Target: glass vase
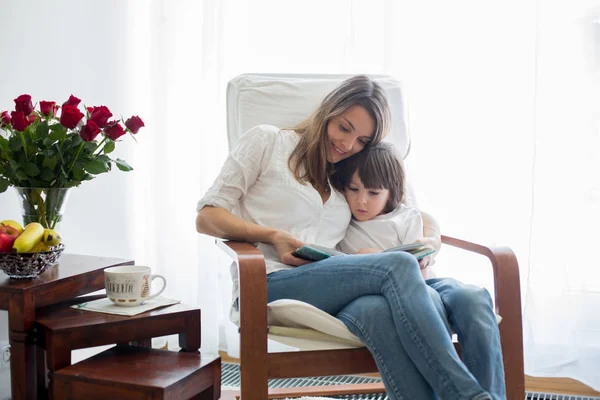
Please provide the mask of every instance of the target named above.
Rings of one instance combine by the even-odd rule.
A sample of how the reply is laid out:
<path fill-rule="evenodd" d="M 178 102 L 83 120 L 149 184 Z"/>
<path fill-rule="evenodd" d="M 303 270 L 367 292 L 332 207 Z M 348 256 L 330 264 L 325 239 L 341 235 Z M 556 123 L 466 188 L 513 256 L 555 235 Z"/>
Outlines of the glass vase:
<path fill-rule="evenodd" d="M 56 229 L 58 224 L 62 219 L 69 193 L 70 188 L 43 188 L 21 187 L 14 187 L 20 198 L 21 209 L 24 226 L 32 222 L 37 222 L 47 229 Z"/>

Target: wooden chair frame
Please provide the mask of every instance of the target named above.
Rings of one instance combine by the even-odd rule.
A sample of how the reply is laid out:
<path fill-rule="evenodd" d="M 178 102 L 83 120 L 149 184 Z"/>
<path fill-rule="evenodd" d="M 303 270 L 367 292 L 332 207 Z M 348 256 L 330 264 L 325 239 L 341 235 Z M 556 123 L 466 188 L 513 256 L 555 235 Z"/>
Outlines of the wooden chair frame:
<path fill-rule="evenodd" d="M 241 394 L 243 400 L 264 400 L 269 398 L 297 397 L 306 395 L 325 396 L 353 393 L 384 393 L 383 384 L 361 384 L 275 389 L 268 390 L 268 379 L 369 373 L 377 372 L 376 364 L 367 348 L 271 353 L 267 352 L 267 294 L 266 271 L 263 253 L 249 243 L 229 241 L 220 246 L 239 262 L 240 305 L 240 348 Z M 510 248 L 491 248 L 443 235 L 441 243 L 486 256 L 491 262 L 493 270 L 496 312 L 503 318 L 499 326 L 504 364 L 507 400 L 524 400 L 524 376 L 522 320 L 518 261 Z"/>

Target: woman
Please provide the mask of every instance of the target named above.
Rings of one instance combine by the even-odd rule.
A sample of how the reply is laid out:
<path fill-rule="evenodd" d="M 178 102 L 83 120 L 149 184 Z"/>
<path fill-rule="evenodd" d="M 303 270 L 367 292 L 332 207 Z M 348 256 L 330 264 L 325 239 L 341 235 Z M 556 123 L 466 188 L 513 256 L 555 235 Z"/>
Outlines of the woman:
<path fill-rule="evenodd" d="M 267 271 L 268 301 L 286 298 L 307 302 L 341 319 L 365 344 L 373 355 L 383 378 L 390 399 L 433 399 L 436 394 L 443 399 L 505 399 L 499 335 L 488 294 L 473 290 L 453 280 L 440 280 L 436 285 L 440 292 L 430 291 L 421 277 L 419 265 L 413 257 L 401 252 L 334 257 L 310 264 L 293 256 L 292 252 L 307 242 L 334 247 L 343 237 L 352 215 L 342 194 L 330 189 L 329 178 L 336 163 L 381 140 L 390 127 L 390 111 L 385 95 L 379 85 L 364 76 L 357 76 L 344 82 L 326 97 L 314 114 L 293 130 L 283 130 L 270 126 L 258 126 L 245 133 L 230 154 L 215 182 L 198 204 L 196 223 L 198 232 L 218 237 L 259 243 L 258 248 L 264 253 Z M 451 328 L 461 336 L 465 363 L 456 354 L 444 323 L 437 310 L 443 306 L 448 313 Z M 424 213 L 424 237 L 439 250 L 440 238 L 434 221 Z M 240 218 L 230 213 L 238 205 Z"/>

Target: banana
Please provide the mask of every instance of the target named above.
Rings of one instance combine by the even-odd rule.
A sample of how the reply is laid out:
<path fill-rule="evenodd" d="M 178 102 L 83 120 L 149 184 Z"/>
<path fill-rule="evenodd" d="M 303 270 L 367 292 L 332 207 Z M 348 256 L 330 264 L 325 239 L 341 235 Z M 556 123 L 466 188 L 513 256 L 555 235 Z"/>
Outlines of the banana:
<path fill-rule="evenodd" d="M 48 246 L 55 246 L 61 243 L 62 239 L 60 234 L 54 230 L 50 229 L 45 229 L 43 235 L 42 241 Z"/>
<path fill-rule="evenodd" d="M 50 247 L 45 243 L 42 241 L 40 241 L 36 244 L 35 244 L 31 250 L 28 251 L 34 253 L 40 252 L 43 252 L 50 251 Z"/>
<path fill-rule="evenodd" d="M 13 220 L 3 220 L 5 221 L 1 221 L 0 224 L 7 225 L 5 226 L 10 226 L 15 229 L 19 231 L 19 233 L 22 233 L 24 229 L 23 228 L 19 223 Z"/>
<path fill-rule="evenodd" d="M 44 233 L 44 229 L 42 225 L 36 222 L 32 222 L 27 225 L 21 235 L 17 238 L 13 244 L 13 250 L 19 253 L 28 252 L 42 239 Z"/>

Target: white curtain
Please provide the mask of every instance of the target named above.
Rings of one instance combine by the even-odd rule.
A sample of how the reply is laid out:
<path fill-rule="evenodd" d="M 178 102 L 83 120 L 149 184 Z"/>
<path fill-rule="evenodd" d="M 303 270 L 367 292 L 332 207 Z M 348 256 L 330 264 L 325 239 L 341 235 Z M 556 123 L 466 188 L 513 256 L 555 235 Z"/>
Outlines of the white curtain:
<path fill-rule="evenodd" d="M 314 0 L 295 1 L 259 0 L 176 0 L 79 2 L 75 0 L 60 0 L 49 3 L 0 0 L 0 88 L 0 109 L 13 108 L 12 99 L 25 91 L 40 99 L 66 98 L 72 92 L 90 103 L 104 104 L 124 115 L 139 114 L 146 123 L 135 144 L 128 141 L 117 148 L 136 170 L 130 174 L 111 172 L 74 190 L 63 226 L 70 252 L 131 257 L 168 277 L 167 295 L 203 307 L 203 350 L 213 352 L 228 345 L 224 338 L 228 292 L 228 260 L 209 239 L 194 233 L 195 204 L 214 179 L 227 153 L 224 97 L 227 80 L 244 72 L 352 73 L 386 73 L 402 79 L 407 90 L 413 146 L 407 164 L 421 207 L 437 217 L 445 233 L 486 244 L 511 246 L 521 265 L 527 374 L 572 377 L 600 390 L 600 273 L 593 249 L 598 239 L 600 180 L 598 149 L 600 133 L 600 0 L 557 2 L 511 0 L 499 3 L 474 1 Z M 490 288 L 490 268 L 480 259 L 445 249 L 438 257 L 437 272 Z M 0 219 L 19 216 L 11 193 L 0 194 Z"/>

